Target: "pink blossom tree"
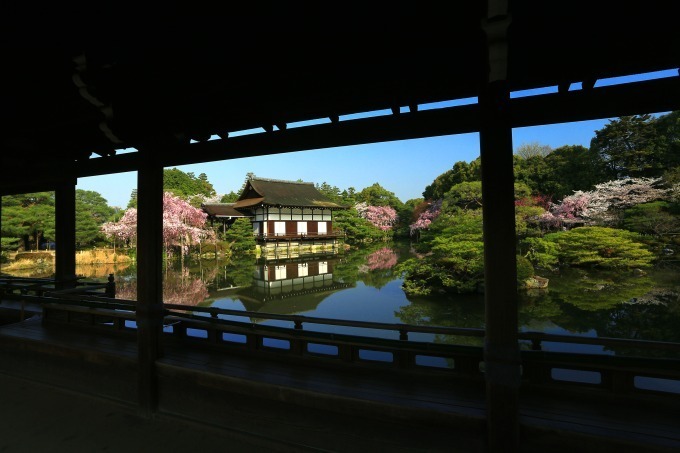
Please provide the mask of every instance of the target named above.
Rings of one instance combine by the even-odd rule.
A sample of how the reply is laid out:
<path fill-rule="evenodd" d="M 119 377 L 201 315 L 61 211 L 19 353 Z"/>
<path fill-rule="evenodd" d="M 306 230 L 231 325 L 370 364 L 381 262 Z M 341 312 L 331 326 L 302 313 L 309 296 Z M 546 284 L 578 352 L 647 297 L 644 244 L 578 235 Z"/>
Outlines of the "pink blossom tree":
<path fill-rule="evenodd" d="M 137 210 L 134 208 L 128 208 L 125 212 L 121 219 L 116 222 L 110 222 L 104 223 L 101 227 L 101 231 L 108 237 L 112 239 L 115 253 L 116 241 L 120 241 L 124 244 L 129 244 L 132 240 L 136 238 L 137 218 Z"/>
<path fill-rule="evenodd" d="M 433 202 L 429 203 L 428 207 L 419 215 L 415 222 L 410 225 L 410 232 L 411 236 L 415 235 L 422 230 L 428 229 L 431 223 L 440 215 L 441 211 L 442 203 L 442 198 Z"/>
<path fill-rule="evenodd" d="M 200 245 L 201 241 L 214 238 L 214 231 L 204 228 L 207 217 L 206 212 L 192 206 L 187 202 L 165 191 L 163 198 L 163 242 L 167 253 L 171 254 L 173 248 L 179 248 L 182 256 L 188 253 L 189 246 L 196 244 Z M 101 229 L 106 236 L 115 240 L 130 241 L 136 238 L 137 212 L 136 208 L 129 208 L 118 222 L 110 222 L 103 225 Z"/>
<path fill-rule="evenodd" d="M 364 202 L 356 204 L 355 208 L 359 214 L 359 216 L 369 221 L 370 223 L 384 231 L 390 230 L 397 221 L 398 217 L 396 210 L 389 206 L 374 206 L 368 205 Z"/>
<path fill-rule="evenodd" d="M 167 252 L 171 251 L 173 247 L 179 247 L 182 255 L 187 254 L 189 246 L 195 243 L 199 243 L 203 240 L 212 237 L 213 232 L 203 228 L 207 218 L 207 214 L 201 209 L 195 208 L 185 201 L 180 198 L 175 196 L 165 191 L 163 199 L 163 240 Z"/>

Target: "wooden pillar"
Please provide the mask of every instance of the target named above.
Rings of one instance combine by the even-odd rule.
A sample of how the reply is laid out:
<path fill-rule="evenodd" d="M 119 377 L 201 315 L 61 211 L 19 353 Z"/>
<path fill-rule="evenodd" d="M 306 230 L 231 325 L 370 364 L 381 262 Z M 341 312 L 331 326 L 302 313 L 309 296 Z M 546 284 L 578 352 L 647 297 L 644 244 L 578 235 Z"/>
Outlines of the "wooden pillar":
<path fill-rule="evenodd" d="M 480 144 L 482 172 L 483 222 L 485 273 L 485 321 L 486 331 L 484 356 L 487 397 L 487 421 L 489 452 L 508 452 L 517 451 L 519 447 L 518 398 L 520 379 L 520 357 L 517 335 L 518 314 L 516 273 L 516 247 L 512 134 L 507 111 L 509 95 L 504 81 L 489 83 L 480 99 L 482 114 L 482 123 L 480 131 Z"/>
<path fill-rule="evenodd" d="M 162 354 L 161 342 L 163 313 L 162 288 L 162 266 L 163 244 L 162 240 L 163 212 L 163 168 L 156 158 L 152 150 L 140 151 L 140 164 L 138 172 L 138 190 L 137 194 L 138 210 L 137 239 L 137 309 L 136 315 L 138 339 L 139 379 L 139 396 L 140 408 L 143 415 L 149 416 L 156 410 L 158 401 L 157 379 L 155 369 L 155 362 Z"/>
<path fill-rule="evenodd" d="M 521 377 L 520 353 L 517 339 L 518 317 L 516 270 L 516 238 L 514 208 L 514 185 L 512 131 L 510 119 L 508 77 L 508 32 L 512 19 L 510 15 L 507 0 L 487 0 L 487 16 L 482 25 L 487 38 L 488 78 L 480 93 L 479 100 L 481 112 L 480 141 L 480 152 L 482 171 L 483 222 L 485 275 L 485 330 L 484 359 L 486 386 L 488 451 L 505 453 L 519 451 L 519 389 Z"/>
<path fill-rule="evenodd" d="M 55 277 L 57 281 L 57 287 L 61 289 L 75 286 L 76 268 L 76 203 L 75 199 L 76 187 L 76 179 L 59 183 L 55 187 L 55 240 L 56 244 L 55 259 Z"/>
<path fill-rule="evenodd" d="M 0 273 L 1 275 L 2 265 L 2 254 L 3 252 L 2 243 L 2 197 L 3 195 L 0 192 Z"/>

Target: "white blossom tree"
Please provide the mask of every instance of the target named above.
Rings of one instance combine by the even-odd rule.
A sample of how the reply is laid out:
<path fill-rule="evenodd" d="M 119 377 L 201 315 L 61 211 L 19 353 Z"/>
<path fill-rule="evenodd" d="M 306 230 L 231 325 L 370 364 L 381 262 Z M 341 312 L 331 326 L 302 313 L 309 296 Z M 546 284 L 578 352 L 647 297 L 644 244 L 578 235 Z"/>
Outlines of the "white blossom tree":
<path fill-rule="evenodd" d="M 576 191 L 571 195 L 566 197 L 559 203 L 551 204 L 549 212 L 544 213 L 539 220 L 543 223 L 554 226 L 579 221 L 588 224 L 608 224 L 616 221 L 621 210 L 640 204 L 660 200 L 670 199 L 673 189 L 663 188 L 661 184 L 661 178 L 642 178 L 627 178 L 609 181 L 596 185 L 593 191 Z"/>

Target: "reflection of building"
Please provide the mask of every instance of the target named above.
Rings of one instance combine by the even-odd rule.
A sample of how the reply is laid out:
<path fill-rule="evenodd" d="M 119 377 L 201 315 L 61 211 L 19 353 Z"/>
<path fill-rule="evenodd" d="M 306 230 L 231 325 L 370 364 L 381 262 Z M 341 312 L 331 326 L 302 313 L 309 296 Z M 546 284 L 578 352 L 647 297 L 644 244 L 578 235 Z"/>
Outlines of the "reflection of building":
<path fill-rule="evenodd" d="M 263 252 L 263 256 L 271 255 L 278 256 L 295 256 L 320 249 L 334 250 L 342 233 L 333 229 L 333 211 L 347 208 L 333 202 L 316 189 L 313 183 L 254 178 L 250 178 L 247 182 L 238 200 L 232 204 L 207 204 L 202 207 L 211 219 L 221 219 L 227 224 L 239 217 L 250 217 L 254 233 Z"/>
<path fill-rule="evenodd" d="M 352 286 L 351 284 L 334 282 L 333 277 L 334 260 L 320 259 L 312 261 L 307 261 L 292 260 L 272 262 L 256 266 L 253 281 L 253 289 L 255 297 L 258 301 L 265 302 L 283 299 L 295 296 L 301 296 L 324 291 L 329 291 Z"/>

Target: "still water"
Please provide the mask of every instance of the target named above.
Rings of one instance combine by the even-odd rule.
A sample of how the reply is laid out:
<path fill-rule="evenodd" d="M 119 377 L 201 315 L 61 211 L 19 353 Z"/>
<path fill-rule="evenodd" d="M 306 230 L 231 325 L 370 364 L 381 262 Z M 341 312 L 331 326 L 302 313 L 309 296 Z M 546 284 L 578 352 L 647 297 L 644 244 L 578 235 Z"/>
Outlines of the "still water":
<path fill-rule="evenodd" d="M 166 270 L 164 278 L 164 300 L 168 303 L 223 308 L 232 310 L 350 320 L 419 325 L 484 328 L 484 303 L 482 294 L 409 297 L 401 289 L 402 280 L 395 270 L 396 264 L 412 255 L 408 244 L 373 247 L 334 255 L 322 255 L 262 261 L 245 256 L 226 264 L 205 260 L 183 268 Z M 680 342 L 680 283 L 678 268 L 663 267 L 649 270 L 643 275 L 620 272 L 588 271 L 569 269 L 557 274 L 540 274 L 551 279 L 547 290 L 520 291 L 519 325 L 520 331 L 534 331 L 558 334 Z M 305 330 L 397 338 L 397 334 L 387 331 L 305 323 Z M 116 270 L 117 297 L 136 300 L 134 268 Z M 544 350 L 587 352 L 605 354 L 630 354 L 636 351 L 585 345 L 566 345 L 545 343 Z M 480 345 L 479 338 L 410 333 L 409 340 Z M 223 318 L 269 325 L 292 327 L 292 322 L 241 316 L 219 315 Z"/>

